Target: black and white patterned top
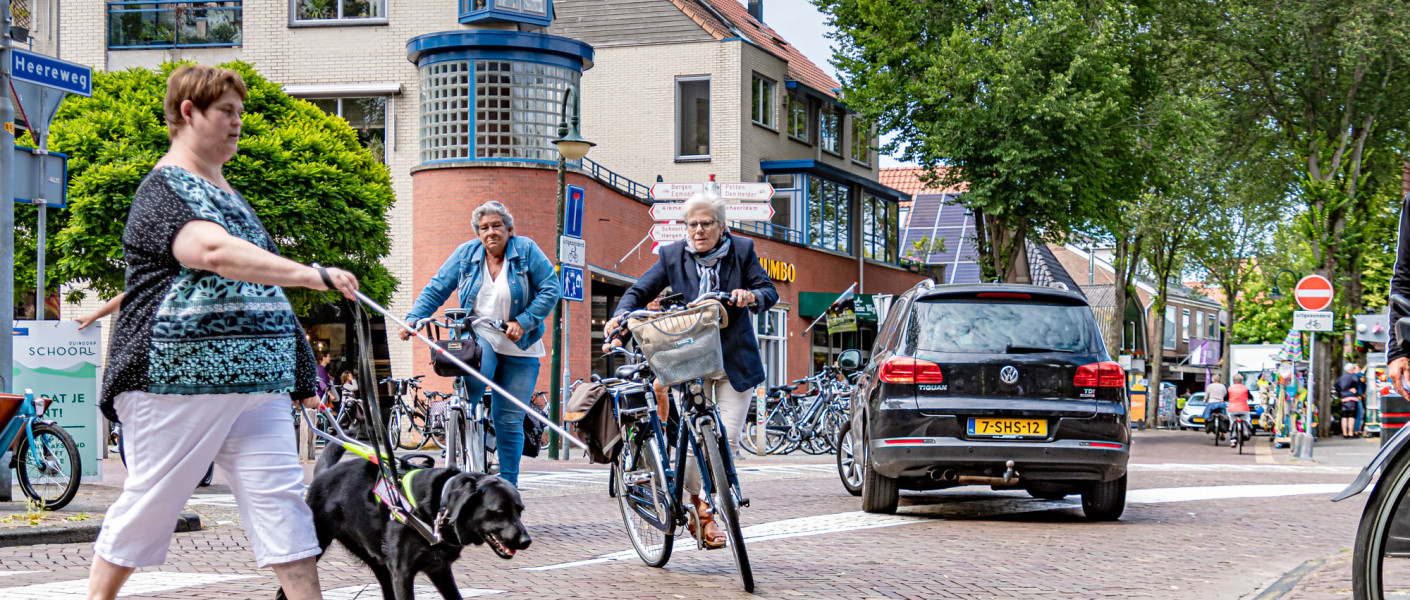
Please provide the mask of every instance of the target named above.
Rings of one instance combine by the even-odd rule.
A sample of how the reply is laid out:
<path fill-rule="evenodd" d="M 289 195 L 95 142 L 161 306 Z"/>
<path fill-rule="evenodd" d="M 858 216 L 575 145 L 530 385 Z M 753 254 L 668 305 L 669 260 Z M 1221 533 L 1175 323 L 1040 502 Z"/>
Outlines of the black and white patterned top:
<path fill-rule="evenodd" d="M 315 367 L 312 349 L 281 287 L 230 280 L 211 272 L 194 270 L 181 265 L 172 254 L 173 239 L 184 225 L 197 219 L 214 222 L 233 235 L 277 254 L 276 246 L 248 203 L 239 194 L 232 194 L 180 167 L 166 166 L 150 172 L 136 191 L 123 236 L 126 268 L 126 294 L 112 334 L 101 407 L 108 418 L 117 421 L 112 401 L 121 392 L 137 390 L 158 394 L 188 395 L 242 393 L 290 393 L 296 400 L 314 395 Z"/>

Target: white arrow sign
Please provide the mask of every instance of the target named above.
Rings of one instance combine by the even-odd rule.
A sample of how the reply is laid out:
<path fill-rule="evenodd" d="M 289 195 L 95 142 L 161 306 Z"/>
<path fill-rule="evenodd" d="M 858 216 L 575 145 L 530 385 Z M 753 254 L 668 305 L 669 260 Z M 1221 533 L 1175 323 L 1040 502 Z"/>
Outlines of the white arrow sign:
<path fill-rule="evenodd" d="M 651 196 L 657 200 L 687 200 L 696 194 L 703 193 L 706 189 L 706 183 L 655 183 L 651 188 Z"/>
<path fill-rule="evenodd" d="M 725 199 L 730 200 L 757 201 L 768 201 L 774 196 L 774 189 L 770 183 L 764 182 L 753 183 L 739 182 L 719 183 L 720 196 Z"/>
<path fill-rule="evenodd" d="M 687 235 L 687 227 L 683 224 L 655 224 L 652 228 L 650 234 L 654 241 L 661 243 L 668 243 L 686 239 Z"/>
<path fill-rule="evenodd" d="M 747 203 L 731 203 L 726 205 L 726 219 L 733 221 L 761 221 L 770 220 L 774 214 L 774 210 L 771 204 L 767 203 L 749 202 Z M 682 202 L 657 202 L 651 207 L 650 213 L 654 220 L 661 221 L 681 221 L 685 220 Z"/>

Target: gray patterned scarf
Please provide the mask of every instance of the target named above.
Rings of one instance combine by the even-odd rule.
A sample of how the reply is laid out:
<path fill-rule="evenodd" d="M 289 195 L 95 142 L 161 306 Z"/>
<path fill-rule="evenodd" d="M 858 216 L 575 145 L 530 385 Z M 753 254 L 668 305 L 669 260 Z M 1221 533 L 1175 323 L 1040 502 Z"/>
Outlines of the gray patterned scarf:
<path fill-rule="evenodd" d="M 687 249 L 687 255 L 695 262 L 699 279 L 699 286 L 697 295 L 719 290 L 718 262 L 730 251 L 731 245 L 730 236 L 724 235 L 721 243 L 708 253 L 701 255 Z"/>

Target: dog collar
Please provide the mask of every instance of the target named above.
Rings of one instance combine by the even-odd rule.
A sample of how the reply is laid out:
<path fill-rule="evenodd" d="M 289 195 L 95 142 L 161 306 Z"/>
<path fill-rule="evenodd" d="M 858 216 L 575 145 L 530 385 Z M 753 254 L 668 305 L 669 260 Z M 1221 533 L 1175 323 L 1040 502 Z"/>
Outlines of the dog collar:
<path fill-rule="evenodd" d="M 435 517 L 433 524 L 433 534 L 438 543 L 443 543 L 447 541 L 442 533 L 442 528 L 449 525 L 449 511 L 446 499 L 451 484 L 461 473 L 457 473 L 446 480 L 442 487 L 440 495 L 440 507 Z M 463 545 L 459 539 L 457 534 L 457 545 Z M 452 528 L 447 528 L 447 531 L 452 531 Z"/>

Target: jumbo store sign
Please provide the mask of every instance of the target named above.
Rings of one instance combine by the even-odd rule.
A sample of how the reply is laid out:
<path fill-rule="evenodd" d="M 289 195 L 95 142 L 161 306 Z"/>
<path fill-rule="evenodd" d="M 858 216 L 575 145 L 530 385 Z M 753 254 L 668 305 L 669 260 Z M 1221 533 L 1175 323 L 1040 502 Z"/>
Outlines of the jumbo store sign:
<path fill-rule="evenodd" d="M 771 280 L 786 282 L 794 282 L 796 279 L 796 267 L 792 264 L 761 257 L 759 261 Z"/>

